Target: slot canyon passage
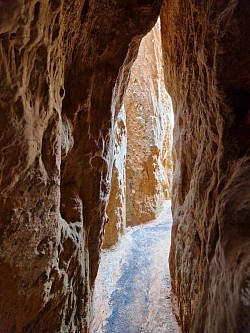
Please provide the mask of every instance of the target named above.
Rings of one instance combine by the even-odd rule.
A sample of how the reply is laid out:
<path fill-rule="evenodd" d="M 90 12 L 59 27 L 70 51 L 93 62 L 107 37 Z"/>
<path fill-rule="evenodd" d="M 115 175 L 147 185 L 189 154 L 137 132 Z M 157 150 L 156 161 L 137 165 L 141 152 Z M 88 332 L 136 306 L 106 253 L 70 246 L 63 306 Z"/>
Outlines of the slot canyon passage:
<path fill-rule="evenodd" d="M 172 221 L 170 203 L 170 197 L 172 178 L 172 144 L 173 114 L 171 100 L 165 89 L 162 61 L 160 30 L 160 20 L 154 27 L 142 40 L 137 57 L 131 68 L 130 79 L 124 97 L 124 104 L 120 112 L 115 125 L 116 146 L 114 160 L 110 196 L 107 209 L 108 221 L 105 226 L 103 249 L 93 292 L 93 318 L 90 325 L 90 333 L 140 332 L 177 333 L 179 329 L 172 310 L 171 300 L 171 287 L 168 261 Z"/>
<path fill-rule="evenodd" d="M 175 121 L 173 142 L 172 239 L 170 254 L 170 267 L 172 290 L 176 299 L 175 312 L 182 331 L 192 333 L 250 332 L 250 107 L 250 27 L 249 23 L 250 5 L 249 0 L 136 0 L 132 2 L 112 0 L 0 0 L 0 150 L 0 333 L 21 333 L 88 332 L 92 313 L 92 292 L 98 268 L 105 224 L 115 171 L 116 139 L 116 130 L 132 65 L 137 56 L 141 39 L 152 29 L 160 14 L 165 86 L 172 99 Z"/>

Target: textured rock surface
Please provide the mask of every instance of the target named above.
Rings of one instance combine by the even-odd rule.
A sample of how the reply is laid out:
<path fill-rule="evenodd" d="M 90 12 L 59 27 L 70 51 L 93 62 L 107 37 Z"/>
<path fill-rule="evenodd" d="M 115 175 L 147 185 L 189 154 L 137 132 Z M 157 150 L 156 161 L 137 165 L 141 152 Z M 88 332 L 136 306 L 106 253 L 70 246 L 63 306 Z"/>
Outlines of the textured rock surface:
<path fill-rule="evenodd" d="M 249 103 L 250 99 L 250 28 L 249 24 L 250 4 L 248 0 L 236 1 L 191 1 L 168 0 L 162 8 L 163 44 L 166 86 L 173 100 L 175 113 L 173 203 L 174 220 L 172 237 L 171 264 L 172 285 L 178 300 L 179 319 L 184 332 L 250 332 L 250 217 L 250 157 L 249 153 L 250 141 Z"/>
<path fill-rule="evenodd" d="M 107 248 L 115 244 L 119 239 L 123 232 L 126 227 L 126 168 L 125 166 L 126 162 L 127 140 L 126 120 L 126 116 L 124 107 L 122 107 L 118 114 L 117 119 L 115 123 L 115 151 L 112 174 L 110 195 L 108 203 L 107 210 L 108 221 L 105 225 L 105 229 L 103 243 L 103 248 Z"/>
<path fill-rule="evenodd" d="M 0 333 L 17 332 L 85 332 L 88 326 L 89 294 L 97 271 L 103 222 L 107 219 L 105 210 L 109 192 L 113 156 L 114 126 L 115 115 L 121 107 L 121 101 L 131 63 L 136 56 L 140 40 L 153 26 L 157 17 L 161 1 L 135 0 L 132 6 L 126 2 L 96 0 L 14 1 L 0 0 L 0 55 L 1 59 L 0 80 L 0 147 L 1 151 L 0 170 L 0 268 Z"/>
<path fill-rule="evenodd" d="M 162 60 L 160 29 L 159 19 L 157 23 L 150 33 L 143 39 L 139 49 L 138 56 L 131 69 L 131 75 L 128 88 L 125 94 L 124 102 L 127 118 L 128 143 L 127 152 L 126 175 L 127 188 L 126 197 L 127 225 L 134 225 L 154 219 L 159 213 L 162 208 L 163 201 L 170 197 L 172 173 L 172 126 L 171 122 L 172 110 L 171 100 L 165 89 Z"/>
<path fill-rule="evenodd" d="M 111 185 L 111 192 L 108 205 L 107 213 L 109 221 L 105 226 L 105 230 L 103 248 L 111 246 L 117 242 L 126 225 L 135 225 L 154 219 L 162 208 L 162 204 L 165 199 L 170 197 L 172 173 L 172 107 L 170 98 L 165 90 L 162 61 L 160 30 L 160 22 L 158 21 L 154 28 L 142 41 L 136 61 L 132 64 L 130 80 L 124 98 L 125 110 L 122 108 L 118 115 L 118 119 L 115 128 L 115 153 Z M 126 123 L 128 130 L 127 136 Z M 126 119 L 124 114 L 126 110 Z"/>
<path fill-rule="evenodd" d="M 1 151 L 0 170 L 0 311 L 1 333 L 16 332 L 85 332 L 88 325 L 89 295 L 97 270 L 103 223 L 106 219 L 106 207 L 109 194 L 111 171 L 113 163 L 114 123 L 120 108 L 131 62 L 135 58 L 140 40 L 144 34 L 152 28 L 158 14 L 160 1 L 137 0 L 132 3 L 103 0 L 68 1 L 0 0 L 0 112 L 0 147 Z M 167 0 L 162 10 L 163 32 L 167 88 L 173 98 L 176 115 L 175 148 L 173 245 L 171 252 L 171 268 L 174 291 L 178 298 L 179 319 L 184 332 L 248 332 L 250 328 L 250 252 L 250 206 L 249 177 L 250 171 L 249 102 L 250 98 L 249 37 L 249 1 Z"/>

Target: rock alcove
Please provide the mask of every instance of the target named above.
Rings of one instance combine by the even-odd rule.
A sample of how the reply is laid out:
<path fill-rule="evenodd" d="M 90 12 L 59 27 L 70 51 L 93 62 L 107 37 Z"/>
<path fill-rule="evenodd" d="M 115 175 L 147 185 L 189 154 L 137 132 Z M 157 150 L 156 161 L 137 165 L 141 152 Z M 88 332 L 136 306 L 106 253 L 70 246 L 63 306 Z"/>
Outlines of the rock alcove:
<path fill-rule="evenodd" d="M 183 332 L 250 332 L 250 206 L 249 109 L 250 79 L 249 1 L 175 0 L 136 0 L 132 2 L 109 0 L 58 0 L 52 1 L 22 0 L 14 1 L 0 0 L 0 250 L 0 333 L 87 332 L 90 320 L 91 292 L 97 271 L 104 224 L 107 218 L 106 210 L 110 191 L 115 140 L 115 124 L 121 108 L 131 66 L 137 55 L 141 39 L 154 25 L 160 13 L 161 18 L 165 84 L 172 98 L 175 117 L 174 143 L 173 204 L 173 222 L 170 264 L 173 291 L 177 298 L 176 313 Z"/>

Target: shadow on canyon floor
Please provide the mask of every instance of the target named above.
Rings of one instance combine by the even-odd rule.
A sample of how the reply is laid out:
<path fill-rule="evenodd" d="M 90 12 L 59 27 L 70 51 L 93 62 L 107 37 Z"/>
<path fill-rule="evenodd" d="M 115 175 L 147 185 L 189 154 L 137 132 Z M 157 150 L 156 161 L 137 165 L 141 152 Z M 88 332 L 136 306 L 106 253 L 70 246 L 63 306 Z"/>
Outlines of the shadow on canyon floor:
<path fill-rule="evenodd" d="M 94 316 L 91 327 L 91 333 L 118 333 L 122 332 L 127 333 L 175 333 L 180 332 L 179 328 L 172 311 L 171 298 L 171 288 L 168 264 L 168 260 L 171 237 L 171 226 L 172 222 L 171 209 L 171 201 L 166 201 L 164 205 L 164 209 L 158 218 L 147 224 L 127 229 L 126 233 L 118 244 L 110 250 L 103 251 L 101 261 L 94 292 Z"/>

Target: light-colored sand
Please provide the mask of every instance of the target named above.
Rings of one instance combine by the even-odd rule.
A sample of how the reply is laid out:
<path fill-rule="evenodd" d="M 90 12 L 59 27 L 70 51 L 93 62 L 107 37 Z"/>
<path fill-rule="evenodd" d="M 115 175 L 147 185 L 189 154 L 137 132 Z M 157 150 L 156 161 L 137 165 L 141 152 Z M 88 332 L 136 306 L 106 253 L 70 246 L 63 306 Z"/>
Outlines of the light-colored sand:
<path fill-rule="evenodd" d="M 155 220 L 148 224 L 132 228 L 128 228 L 126 233 L 119 243 L 111 250 L 103 251 L 93 297 L 94 307 L 93 320 L 91 324 L 91 333 L 174 333 L 181 332 L 172 311 L 171 298 L 171 288 L 168 264 L 168 260 L 171 237 L 171 227 L 172 221 L 170 205 L 171 201 L 166 201 L 163 211 L 157 220 Z"/>

